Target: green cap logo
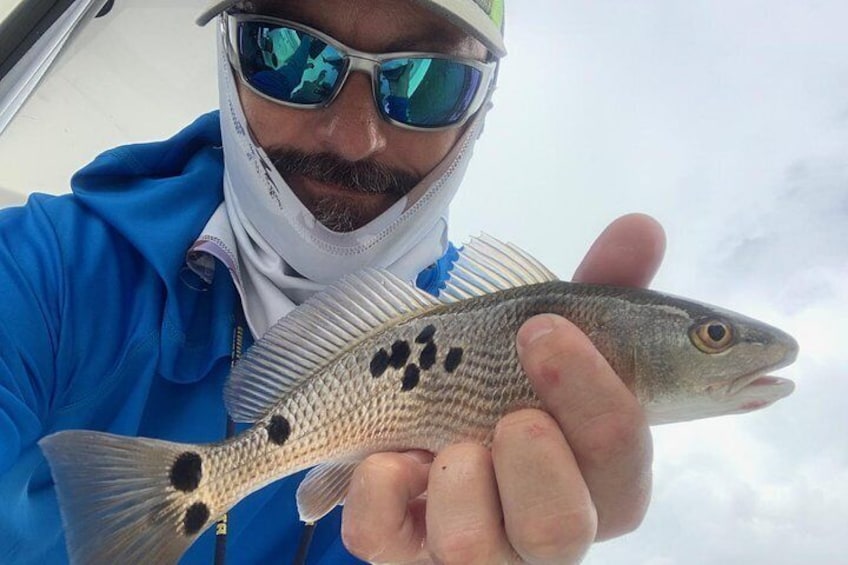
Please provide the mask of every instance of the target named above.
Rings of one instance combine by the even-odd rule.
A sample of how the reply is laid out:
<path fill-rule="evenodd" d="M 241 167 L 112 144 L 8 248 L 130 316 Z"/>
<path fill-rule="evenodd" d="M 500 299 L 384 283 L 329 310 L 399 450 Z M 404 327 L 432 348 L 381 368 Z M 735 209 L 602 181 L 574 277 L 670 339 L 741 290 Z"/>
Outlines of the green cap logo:
<path fill-rule="evenodd" d="M 499 29 L 502 29 L 504 17 L 504 0 L 474 0 L 477 5 L 486 13 Z"/>

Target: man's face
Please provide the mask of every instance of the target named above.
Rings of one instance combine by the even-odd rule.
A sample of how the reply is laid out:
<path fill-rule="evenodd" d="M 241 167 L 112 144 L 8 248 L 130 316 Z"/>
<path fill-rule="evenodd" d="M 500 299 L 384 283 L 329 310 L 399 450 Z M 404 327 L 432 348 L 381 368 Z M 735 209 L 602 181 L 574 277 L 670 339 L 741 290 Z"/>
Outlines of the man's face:
<path fill-rule="evenodd" d="M 333 103 L 324 109 L 300 109 L 283 106 L 263 99 L 239 82 L 239 92 L 245 114 L 256 141 L 268 153 L 295 194 L 318 220 L 334 231 L 350 231 L 365 225 L 387 209 L 413 187 L 445 157 L 463 131 L 459 128 L 426 132 L 406 130 L 382 119 L 374 102 L 370 76 L 355 71 L 349 77 Z M 313 27 L 355 49 L 376 53 L 407 51 L 439 52 L 460 57 L 485 60 L 485 47 L 441 17 L 409 0 L 270 0 L 254 3 L 258 14 L 280 17 Z"/>

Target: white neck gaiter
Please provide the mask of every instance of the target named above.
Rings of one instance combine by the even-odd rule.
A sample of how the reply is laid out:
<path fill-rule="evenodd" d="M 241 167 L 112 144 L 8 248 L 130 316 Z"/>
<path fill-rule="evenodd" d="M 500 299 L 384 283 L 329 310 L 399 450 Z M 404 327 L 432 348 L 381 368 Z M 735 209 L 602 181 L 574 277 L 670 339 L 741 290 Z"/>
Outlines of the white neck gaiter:
<path fill-rule="evenodd" d="M 210 229 L 227 232 L 222 239 L 234 240 L 237 254 L 232 271 L 245 308 L 245 315 L 253 335 L 259 337 L 280 318 L 315 292 L 344 275 L 366 267 L 385 268 L 404 280 L 413 281 L 419 272 L 437 260 L 447 249 L 448 208 L 466 170 L 488 106 L 488 101 L 472 120 L 451 151 L 415 188 L 386 211 L 363 227 L 348 233 L 333 232 L 317 221 L 290 189 L 261 147 L 253 142 L 239 99 L 234 76 L 227 58 L 225 41 L 221 32 L 218 39 L 220 114 L 225 163 L 223 215 L 219 209 L 204 232 Z"/>

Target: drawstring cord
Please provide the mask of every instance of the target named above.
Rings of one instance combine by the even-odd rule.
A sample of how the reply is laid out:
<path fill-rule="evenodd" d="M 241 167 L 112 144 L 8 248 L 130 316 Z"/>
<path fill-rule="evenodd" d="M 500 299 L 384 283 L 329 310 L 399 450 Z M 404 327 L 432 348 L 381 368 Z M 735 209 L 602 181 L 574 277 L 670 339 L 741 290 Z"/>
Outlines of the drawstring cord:
<path fill-rule="evenodd" d="M 244 336 L 246 322 L 241 305 L 237 302 L 234 308 L 234 319 L 235 319 L 231 352 L 231 369 L 240 358 L 243 352 Z M 214 560 L 214 565 L 226 565 L 227 540 L 229 523 L 227 512 L 216 522 L 216 538 Z M 296 554 L 291 565 L 305 565 L 314 532 L 315 523 L 309 523 L 304 525 L 304 527 Z M 227 417 L 225 439 L 231 438 L 235 432 L 235 425 L 228 413 Z"/>
<path fill-rule="evenodd" d="M 231 369 L 241 357 L 243 350 L 245 321 L 243 311 L 237 299 L 234 308 L 234 326 L 231 350 Z M 228 519 L 229 513 L 222 516 L 216 523 L 216 539 L 215 546 L 214 565 L 225 565 L 226 559 L 227 540 L 229 524 Z M 227 413 L 226 422 L 225 438 L 229 439 L 235 434 L 235 424 L 231 417 Z"/>
<path fill-rule="evenodd" d="M 292 565 L 305 565 L 313 535 L 316 523 L 306 523 L 304 526 L 297 552 L 292 562 Z"/>

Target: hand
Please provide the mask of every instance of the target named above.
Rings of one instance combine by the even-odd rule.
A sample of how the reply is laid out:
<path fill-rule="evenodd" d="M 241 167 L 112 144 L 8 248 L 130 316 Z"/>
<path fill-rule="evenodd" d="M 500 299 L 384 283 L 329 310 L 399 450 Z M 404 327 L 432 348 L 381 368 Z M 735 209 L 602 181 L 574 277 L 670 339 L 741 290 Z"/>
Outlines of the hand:
<path fill-rule="evenodd" d="M 542 314 L 526 322 L 516 336 L 520 360 L 547 410 L 520 410 L 504 417 L 497 425 L 491 450 L 469 443 L 453 445 L 435 457 L 423 452 L 381 453 L 368 458 L 355 472 L 344 508 L 342 535 L 347 548 L 356 555 L 371 562 L 423 563 L 572 563 L 580 561 L 594 541 L 612 538 L 634 530 L 641 522 L 650 500 L 652 441 L 641 407 L 584 334 L 562 317 Z M 601 234 L 574 275 L 576 281 L 636 286 L 647 285 L 657 270 L 665 248 L 662 227 L 646 216 L 632 215 L 618 219 Z"/>

